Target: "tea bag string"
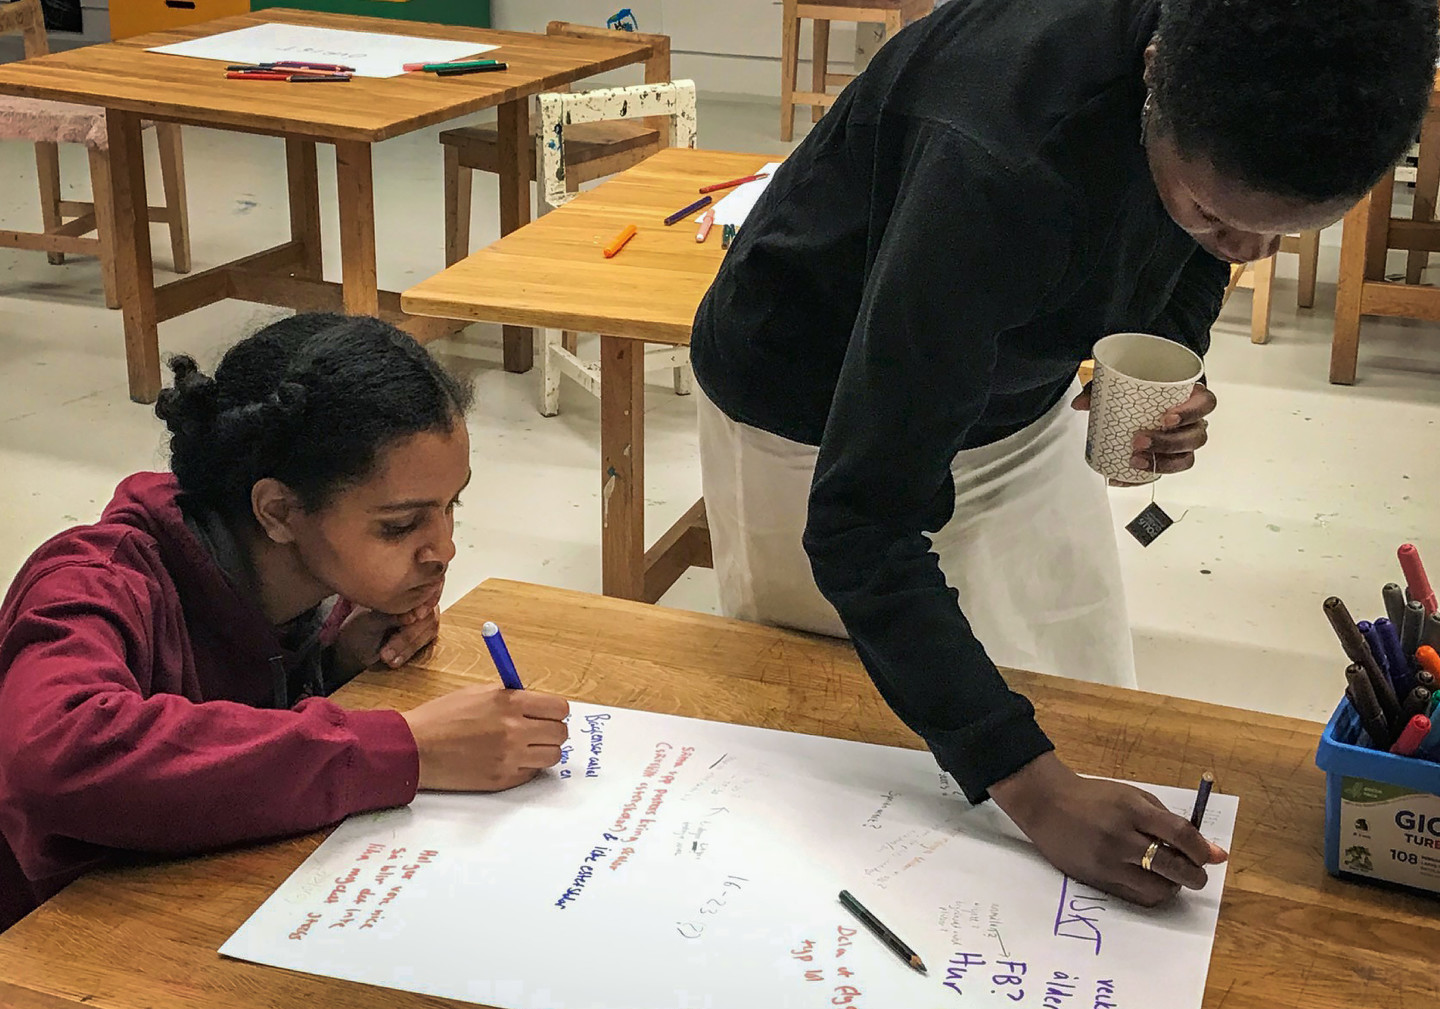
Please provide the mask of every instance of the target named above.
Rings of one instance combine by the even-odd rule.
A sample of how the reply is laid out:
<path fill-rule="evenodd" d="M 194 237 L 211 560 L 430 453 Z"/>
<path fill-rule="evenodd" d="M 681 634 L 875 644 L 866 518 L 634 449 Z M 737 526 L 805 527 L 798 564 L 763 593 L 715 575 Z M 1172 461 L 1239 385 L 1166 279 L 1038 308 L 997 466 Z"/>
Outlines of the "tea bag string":
<path fill-rule="evenodd" d="M 1150 450 L 1151 462 L 1151 472 L 1158 472 L 1158 459 L 1156 453 L 1152 446 Z M 1157 480 L 1150 481 L 1151 491 L 1151 506 L 1157 506 L 1156 493 Z M 1188 514 L 1190 509 L 1187 508 L 1179 518 L 1174 519 L 1172 524 L 1178 524 L 1184 520 Z"/>

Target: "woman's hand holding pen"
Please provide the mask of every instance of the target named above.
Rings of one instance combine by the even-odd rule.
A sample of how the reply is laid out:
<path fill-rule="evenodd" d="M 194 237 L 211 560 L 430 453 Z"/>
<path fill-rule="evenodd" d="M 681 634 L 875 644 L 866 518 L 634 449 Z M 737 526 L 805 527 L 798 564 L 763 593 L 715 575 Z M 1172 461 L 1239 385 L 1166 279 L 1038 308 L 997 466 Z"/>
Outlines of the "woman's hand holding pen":
<path fill-rule="evenodd" d="M 1067 767 L 1054 753 L 1046 753 L 990 789 L 991 796 L 1052 864 L 1073 878 L 1141 905 L 1152 906 L 1171 898 L 1180 888 L 1203 889 L 1208 879 L 1204 866 L 1226 861 L 1228 853 L 1205 839 L 1187 820 L 1170 812 L 1153 796 L 1131 785 L 1082 777 Z M 1159 841 L 1148 871 L 1140 866 L 1151 844 Z"/>
<path fill-rule="evenodd" d="M 497 684 L 476 684 L 426 702 L 403 714 L 410 727 L 420 755 L 419 788 L 452 791 L 499 791 L 531 780 L 541 769 L 558 764 L 568 733 L 569 702 L 560 697 L 530 690 L 508 690 Z"/>

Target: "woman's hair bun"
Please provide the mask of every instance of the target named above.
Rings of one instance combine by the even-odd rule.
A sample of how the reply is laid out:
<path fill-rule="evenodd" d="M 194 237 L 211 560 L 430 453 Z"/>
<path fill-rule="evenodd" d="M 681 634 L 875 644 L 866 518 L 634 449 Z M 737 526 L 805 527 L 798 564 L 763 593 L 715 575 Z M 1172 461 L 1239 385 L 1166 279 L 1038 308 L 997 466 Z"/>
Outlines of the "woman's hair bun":
<path fill-rule="evenodd" d="M 173 376 L 172 386 L 159 393 L 154 412 L 165 423 L 172 434 L 178 434 L 212 423 L 219 409 L 219 389 L 214 379 L 200 371 L 194 359 L 188 355 L 179 354 L 172 357 L 168 363 Z"/>

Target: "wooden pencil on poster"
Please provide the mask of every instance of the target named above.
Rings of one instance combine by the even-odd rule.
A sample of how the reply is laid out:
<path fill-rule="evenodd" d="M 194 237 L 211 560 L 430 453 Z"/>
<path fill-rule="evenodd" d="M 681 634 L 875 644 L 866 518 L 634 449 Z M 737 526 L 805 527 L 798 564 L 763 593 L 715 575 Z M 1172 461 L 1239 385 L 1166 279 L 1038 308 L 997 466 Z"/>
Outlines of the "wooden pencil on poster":
<path fill-rule="evenodd" d="M 923 974 L 927 973 L 927 968 L 920 957 L 873 914 L 867 909 L 847 890 L 840 890 L 838 900 L 848 910 L 889 949 L 914 969 Z"/>

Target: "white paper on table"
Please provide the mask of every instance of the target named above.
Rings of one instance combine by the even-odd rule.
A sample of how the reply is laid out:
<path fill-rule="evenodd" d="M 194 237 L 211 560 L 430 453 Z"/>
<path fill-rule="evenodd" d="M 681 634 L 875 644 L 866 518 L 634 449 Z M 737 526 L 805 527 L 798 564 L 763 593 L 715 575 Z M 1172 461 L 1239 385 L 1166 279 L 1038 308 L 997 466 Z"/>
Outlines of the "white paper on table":
<path fill-rule="evenodd" d="M 714 205 L 715 213 L 714 226 L 721 227 L 727 225 L 742 226 L 761 195 L 768 186 L 774 173 L 780 166 L 781 162 L 772 162 L 767 164 L 754 174 L 764 174 L 763 178 L 746 183 L 736 188 L 726 195 Z"/>
<path fill-rule="evenodd" d="M 1226 869 L 1212 865 L 1208 887 L 1148 911 L 1073 882 L 1051 867 L 993 803 L 971 808 L 926 752 L 573 703 L 570 739 L 560 768 L 521 788 L 495 795 L 422 794 L 410 807 L 354 817 L 340 826 L 220 949 L 227 956 L 330 977 L 514 1009 L 832 1009 L 1041 1006 L 1153 1006 L 1200 1009 Z M 878 942 L 836 902 L 839 889 L 848 888 L 927 961 L 929 977 L 918 975 Z M 1202 827 L 1207 836 L 1228 847 L 1234 827 L 1237 799 L 1215 794 Z M 1194 791 L 1146 785 L 1172 810 L 1188 816 Z"/>
<path fill-rule="evenodd" d="M 345 65 L 355 68 L 355 76 L 377 78 L 401 76 L 405 63 L 430 63 L 454 61 L 483 54 L 499 47 L 468 41 L 447 40 L 271 23 L 218 34 L 147 50 L 156 53 L 214 60 L 235 64 L 253 64 L 291 60 Z"/>

